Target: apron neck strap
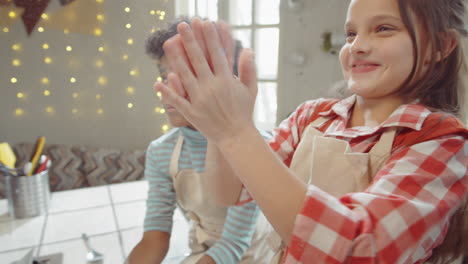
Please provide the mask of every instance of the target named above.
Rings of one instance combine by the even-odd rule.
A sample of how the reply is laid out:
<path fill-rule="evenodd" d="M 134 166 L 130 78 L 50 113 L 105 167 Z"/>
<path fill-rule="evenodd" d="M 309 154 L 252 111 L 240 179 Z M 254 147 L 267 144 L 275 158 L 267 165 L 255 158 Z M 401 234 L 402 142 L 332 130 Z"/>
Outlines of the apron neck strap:
<path fill-rule="evenodd" d="M 369 153 L 370 154 L 378 156 L 385 156 L 392 152 L 391 151 L 396 133 L 397 129 L 396 127 L 392 128 L 388 128 L 382 133 L 381 137 L 377 143 L 373 146 Z M 330 119 L 322 116 L 319 116 L 319 117 L 310 123 L 309 126 L 314 127 L 316 128 L 321 126 Z"/>
<path fill-rule="evenodd" d="M 182 135 L 180 133 L 173 151 L 170 163 L 169 171 L 170 175 L 174 178 L 178 171 L 178 162 L 182 148 L 183 143 L 184 139 Z"/>
<path fill-rule="evenodd" d="M 377 156 L 385 156 L 390 154 L 392 149 L 393 144 L 397 129 L 396 127 L 390 127 L 392 128 L 387 128 L 382 134 L 379 140 L 372 148 L 368 153 Z"/>
<path fill-rule="evenodd" d="M 314 127 L 319 127 L 323 125 L 323 124 L 329 120 L 330 119 L 322 116 L 320 116 L 317 118 L 308 125 Z"/>
<path fill-rule="evenodd" d="M 390 157 L 394 139 L 397 131 L 397 127 L 392 127 L 385 130 L 382 134 L 379 140 L 372 148 L 369 152 L 369 181 L 370 183 L 377 173 L 382 167 L 386 160 Z"/>

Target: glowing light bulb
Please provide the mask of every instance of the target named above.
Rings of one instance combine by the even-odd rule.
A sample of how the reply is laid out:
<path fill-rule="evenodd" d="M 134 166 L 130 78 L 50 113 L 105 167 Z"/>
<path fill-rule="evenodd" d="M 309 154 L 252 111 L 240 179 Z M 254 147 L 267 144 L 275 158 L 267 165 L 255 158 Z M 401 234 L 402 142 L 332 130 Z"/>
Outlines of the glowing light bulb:
<path fill-rule="evenodd" d="M 130 110 L 131 109 L 134 107 L 133 103 L 128 103 L 127 106 Z"/>
<path fill-rule="evenodd" d="M 3 30 L 4 33 L 8 33 L 9 32 L 9 28 L 8 27 L 4 27 Z"/>
<path fill-rule="evenodd" d="M 98 83 L 103 86 L 105 86 L 107 83 L 107 78 L 104 76 L 100 76 L 98 79 Z"/>
<path fill-rule="evenodd" d="M 124 11 L 127 13 L 128 13 L 132 10 L 128 7 L 125 7 Z"/>
<path fill-rule="evenodd" d="M 100 94 L 98 94 L 95 96 L 96 100 L 100 100 L 102 97 L 102 95 Z"/>
<path fill-rule="evenodd" d="M 64 31 L 63 31 L 65 35 L 68 35 L 69 33 L 69 29 L 64 29 Z"/>
<path fill-rule="evenodd" d="M 52 93 L 48 90 L 44 90 L 43 94 L 44 96 L 48 96 Z"/>
<path fill-rule="evenodd" d="M 17 98 L 20 98 L 18 99 L 24 98 L 25 94 L 24 96 L 24 93 L 20 92 L 17 93 Z"/>
<path fill-rule="evenodd" d="M 48 64 L 52 63 L 52 59 L 49 57 L 45 57 L 44 59 L 44 63 Z"/>
<path fill-rule="evenodd" d="M 24 115 L 24 110 L 20 108 L 16 108 L 15 110 L 15 114 L 16 116 L 20 116 Z"/>
<path fill-rule="evenodd" d="M 133 69 L 128 73 L 132 76 L 137 76 L 138 74 L 138 70 L 134 69 Z"/>
<path fill-rule="evenodd" d="M 156 79 L 157 82 L 162 82 L 162 77 L 160 76 L 159 75 Z"/>
<path fill-rule="evenodd" d="M 161 108 L 159 107 L 155 107 L 154 112 L 159 113 Z"/>
<path fill-rule="evenodd" d="M 42 33 L 43 31 L 44 33 L 44 28 L 42 27 L 38 27 L 37 31 Z"/>
<path fill-rule="evenodd" d="M 75 79 L 77 78 L 71 77 L 70 79 L 70 83 L 76 83 L 77 80 Z"/>
<path fill-rule="evenodd" d="M 102 14 L 98 14 L 96 17 L 98 21 L 102 21 L 100 22 L 104 21 L 104 15 Z"/>
<path fill-rule="evenodd" d="M 160 15 L 161 11 L 159 10 L 157 10 L 156 13 L 158 15 Z"/>
<path fill-rule="evenodd" d="M 8 14 L 9 17 L 13 19 L 14 17 L 15 19 L 17 15 L 16 12 L 12 11 L 11 10 Z"/>
<path fill-rule="evenodd" d="M 167 132 L 169 129 L 169 125 L 166 124 L 162 126 L 162 130 L 165 132 Z"/>
<path fill-rule="evenodd" d="M 164 16 L 160 16 L 159 18 L 160 20 L 164 20 Z"/>
<path fill-rule="evenodd" d="M 47 77 L 43 77 L 41 80 L 41 83 L 45 85 L 48 84 L 49 84 L 50 81 L 49 80 Z"/>
<path fill-rule="evenodd" d="M 53 114 L 55 111 L 54 107 L 50 106 L 47 106 L 45 109 L 46 112 L 50 114 Z"/>
<path fill-rule="evenodd" d="M 151 15 L 155 15 L 156 14 L 155 10 L 151 10 L 150 13 Z"/>
<path fill-rule="evenodd" d="M 161 16 L 165 16 L 166 12 L 165 14 L 165 11 L 161 11 L 160 14 Z"/>
<path fill-rule="evenodd" d="M 12 61 L 12 65 L 16 67 L 22 66 L 21 65 L 21 61 L 18 59 L 13 59 Z"/>
<path fill-rule="evenodd" d="M 72 114 L 77 114 L 78 113 L 78 109 L 74 108 L 72 110 Z"/>
<path fill-rule="evenodd" d="M 129 38 L 127 41 L 128 46 L 129 45 L 132 45 L 134 42 L 132 38 Z"/>
<path fill-rule="evenodd" d="M 45 42 L 42 46 L 43 49 L 45 50 L 49 49 L 49 45 L 46 43 Z"/>
<path fill-rule="evenodd" d="M 102 34 L 102 30 L 99 28 L 95 28 L 94 31 L 94 35 L 97 36 L 101 36 Z"/>
<path fill-rule="evenodd" d="M 162 96 L 162 93 L 160 92 L 158 92 L 156 93 L 159 98 L 163 97 Z"/>
<path fill-rule="evenodd" d="M 135 92 L 135 88 L 130 86 L 126 88 L 126 90 L 128 94 L 133 95 Z"/>
<path fill-rule="evenodd" d="M 124 60 L 124 61 L 128 59 L 128 55 L 127 54 L 123 54 L 122 56 L 122 60 Z"/>
<path fill-rule="evenodd" d="M 98 60 L 95 62 L 95 66 L 99 68 L 103 67 L 104 63 L 102 60 Z"/>
<path fill-rule="evenodd" d="M 18 82 L 18 79 L 14 77 L 13 76 L 10 80 L 10 82 L 14 84 Z"/>
<path fill-rule="evenodd" d="M 104 112 L 105 111 L 101 108 L 100 107 L 97 111 L 97 114 L 102 115 Z"/>
<path fill-rule="evenodd" d="M 96 0 L 96 2 L 102 4 L 104 1 L 105 0 Z"/>
<path fill-rule="evenodd" d="M 12 50 L 16 51 L 20 51 L 21 49 L 21 44 L 13 44 L 12 46 Z"/>
<path fill-rule="evenodd" d="M 49 18 L 48 14 L 44 13 L 41 15 L 42 20 L 43 19 L 46 20 L 50 19 Z"/>
<path fill-rule="evenodd" d="M 68 45 L 67 47 L 66 45 L 66 51 L 70 52 L 74 49 L 72 47 Z"/>
<path fill-rule="evenodd" d="M 129 29 L 133 26 L 129 23 L 128 23 L 124 26 L 128 29 Z"/>
<path fill-rule="evenodd" d="M 98 49 L 99 52 L 104 52 L 104 47 L 100 46 Z"/>
<path fill-rule="evenodd" d="M 77 92 L 74 92 L 72 95 L 73 98 L 76 99 L 80 96 L 79 95 Z"/>
<path fill-rule="evenodd" d="M 163 107 L 160 111 L 161 114 L 164 114 L 166 111 Z"/>

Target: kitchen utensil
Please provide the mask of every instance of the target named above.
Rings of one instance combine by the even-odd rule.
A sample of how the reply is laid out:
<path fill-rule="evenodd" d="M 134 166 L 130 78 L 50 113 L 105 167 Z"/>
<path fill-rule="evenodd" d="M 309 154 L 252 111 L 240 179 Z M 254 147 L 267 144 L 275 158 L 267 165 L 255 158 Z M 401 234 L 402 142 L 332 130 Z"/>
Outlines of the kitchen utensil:
<path fill-rule="evenodd" d="M 47 170 L 40 173 L 29 176 L 10 176 L 4 177 L 5 179 L 6 192 L 8 201 L 9 214 L 16 219 L 32 217 L 46 214 L 48 210 L 50 199 L 50 191 L 48 171 Z"/>
<path fill-rule="evenodd" d="M 0 175 L 11 176 L 15 176 L 23 174 L 23 170 L 21 169 L 11 168 L 5 165 L 1 162 L 0 163 Z"/>
<path fill-rule="evenodd" d="M 16 161 L 16 157 L 13 150 L 10 145 L 6 142 L 2 142 L 1 144 L 0 142 L 0 162 L 4 163 L 7 167 L 12 168 L 16 167 L 15 166 Z"/>
<path fill-rule="evenodd" d="M 104 259 L 103 255 L 92 248 L 90 245 L 89 239 L 85 232 L 82 234 L 82 238 L 86 247 L 88 251 L 86 257 L 87 263 L 100 264 L 102 264 Z"/>
<path fill-rule="evenodd" d="M 35 170 L 38 162 L 43 150 L 45 142 L 45 138 L 44 136 L 40 136 L 37 140 L 35 145 L 34 152 L 30 161 L 31 163 L 31 167 L 29 172 L 27 172 L 27 176 L 31 176 Z"/>

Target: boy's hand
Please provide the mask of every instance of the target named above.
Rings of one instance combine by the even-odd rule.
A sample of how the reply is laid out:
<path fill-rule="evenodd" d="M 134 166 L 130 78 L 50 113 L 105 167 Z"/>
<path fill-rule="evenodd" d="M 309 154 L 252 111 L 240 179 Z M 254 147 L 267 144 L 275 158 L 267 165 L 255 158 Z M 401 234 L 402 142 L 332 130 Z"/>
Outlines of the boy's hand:
<path fill-rule="evenodd" d="M 196 264 L 216 264 L 216 262 L 208 255 L 204 255 L 203 257 L 198 260 Z"/>

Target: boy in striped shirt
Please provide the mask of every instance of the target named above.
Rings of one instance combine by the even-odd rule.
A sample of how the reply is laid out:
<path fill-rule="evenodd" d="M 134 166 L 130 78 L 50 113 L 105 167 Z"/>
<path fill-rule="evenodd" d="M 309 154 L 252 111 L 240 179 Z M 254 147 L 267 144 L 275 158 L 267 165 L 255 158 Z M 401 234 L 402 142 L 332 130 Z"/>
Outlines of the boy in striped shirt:
<path fill-rule="evenodd" d="M 259 210 L 255 202 L 248 202 L 241 206 L 225 207 L 218 205 L 205 188 L 203 181 L 203 175 L 205 168 L 207 144 L 206 138 L 190 124 L 187 120 L 162 98 L 162 102 L 169 120 L 174 129 L 152 142 L 147 149 L 146 160 L 145 176 L 149 183 L 149 188 L 143 238 L 132 251 L 128 259 L 130 264 L 160 263 L 164 260 L 169 248 L 170 235 L 173 223 L 173 213 L 177 204 L 190 222 L 189 243 L 192 253 L 181 263 L 263 263 L 259 258 L 265 259 L 264 253 L 260 248 L 262 244 L 258 236 L 253 240 Z M 146 52 L 157 61 L 161 77 L 166 81 L 171 67 L 166 60 L 162 46 L 166 40 L 177 34 L 177 24 L 183 21 L 190 23 L 188 18 L 179 18 L 166 29 L 160 30 L 154 33 L 147 39 Z M 242 46 L 237 40 L 233 56 L 235 59 Z M 234 61 L 234 74 L 236 74 L 236 62 Z"/>

